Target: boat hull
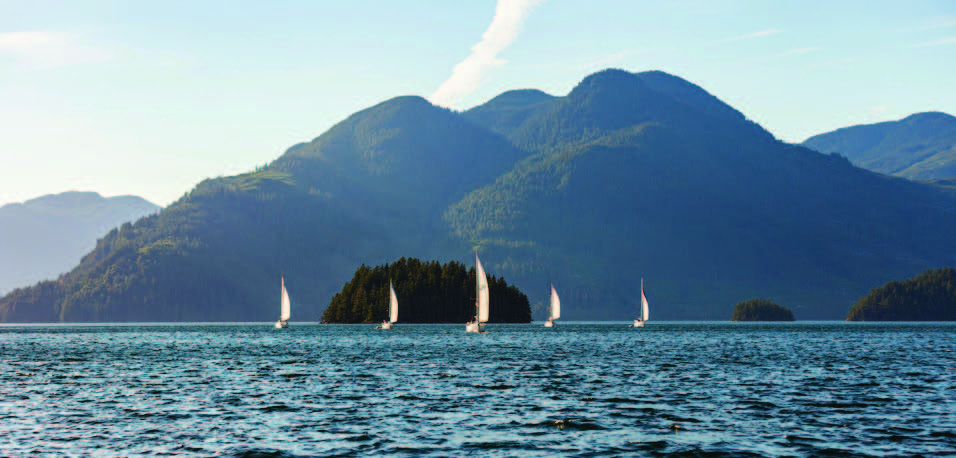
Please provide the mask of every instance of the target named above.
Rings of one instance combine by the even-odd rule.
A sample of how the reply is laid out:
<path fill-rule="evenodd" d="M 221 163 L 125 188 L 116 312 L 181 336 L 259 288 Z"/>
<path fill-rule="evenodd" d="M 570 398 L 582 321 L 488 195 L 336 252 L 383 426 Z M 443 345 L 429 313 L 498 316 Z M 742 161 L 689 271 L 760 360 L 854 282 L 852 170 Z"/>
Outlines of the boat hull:
<path fill-rule="evenodd" d="M 280 320 L 276 322 L 274 326 L 275 329 L 284 329 L 288 327 L 288 322 Z"/>
<path fill-rule="evenodd" d="M 638 328 L 643 328 L 644 326 L 644 322 L 639 320 L 634 320 L 633 325 L 632 323 L 631 327 Z"/>
<path fill-rule="evenodd" d="M 553 320 L 550 319 L 544 323 L 544 327 L 548 327 L 549 328 L 554 326 Z"/>
<path fill-rule="evenodd" d="M 480 333 L 485 332 L 485 323 L 466 323 L 466 332 L 475 333 Z"/>
<path fill-rule="evenodd" d="M 383 322 L 378 328 L 385 330 L 392 329 L 393 325 L 393 323 L 387 322 Z"/>

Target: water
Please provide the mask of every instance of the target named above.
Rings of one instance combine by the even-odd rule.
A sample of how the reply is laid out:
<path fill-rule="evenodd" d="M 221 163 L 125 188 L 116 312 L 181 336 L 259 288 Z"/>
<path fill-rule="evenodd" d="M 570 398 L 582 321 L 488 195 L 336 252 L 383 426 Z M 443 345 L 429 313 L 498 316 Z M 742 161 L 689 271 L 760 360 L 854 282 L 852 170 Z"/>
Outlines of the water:
<path fill-rule="evenodd" d="M 956 444 L 956 324 L 789 323 L 774 324 L 650 322 L 645 329 L 631 329 L 620 323 L 560 323 L 553 330 L 536 325 L 490 325 L 486 335 L 465 334 L 463 325 L 399 325 L 392 331 L 375 331 L 371 325 L 294 325 L 283 332 L 257 325 L 0 326 L 0 456 L 70 455 L 75 456 L 371 456 L 607 456 L 952 455 Z"/>

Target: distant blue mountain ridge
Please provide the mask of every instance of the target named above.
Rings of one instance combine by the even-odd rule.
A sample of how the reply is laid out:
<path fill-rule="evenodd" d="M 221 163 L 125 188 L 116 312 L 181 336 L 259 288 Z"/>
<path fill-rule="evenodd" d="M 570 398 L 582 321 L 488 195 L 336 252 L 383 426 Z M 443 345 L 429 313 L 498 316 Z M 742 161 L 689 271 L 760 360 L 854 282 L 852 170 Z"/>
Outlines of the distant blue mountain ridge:
<path fill-rule="evenodd" d="M 841 154 L 860 167 L 886 174 L 921 180 L 956 179 L 956 117 L 942 112 L 926 112 L 911 115 L 901 120 L 847 127 L 814 136 L 801 143 L 807 147 L 821 152 Z"/>
<path fill-rule="evenodd" d="M 8 204 L 0 207 L 0 293 L 5 293 L 17 287 L 25 287 L 42 280 L 55 278 L 77 264 L 82 256 L 95 248 L 97 238 L 103 237 L 111 229 L 125 222 L 130 222 L 160 210 L 159 206 L 135 196 L 104 197 L 94 192 L 71 191 L 58 194 L 45 195 L 19 203 Z"/>

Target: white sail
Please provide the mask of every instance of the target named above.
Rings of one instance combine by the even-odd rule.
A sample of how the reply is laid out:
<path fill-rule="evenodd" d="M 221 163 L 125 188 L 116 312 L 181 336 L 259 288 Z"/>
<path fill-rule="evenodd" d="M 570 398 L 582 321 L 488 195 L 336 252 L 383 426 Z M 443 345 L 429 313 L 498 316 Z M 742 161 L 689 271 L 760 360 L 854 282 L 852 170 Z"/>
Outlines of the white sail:
<path fill-rule="evenodd" d="M 479 323 L 484 323 L 488 321 L 489 309 L 489 295 L 487 278 L 476 252 L 476 275 L 477 307 L 477 319 Z"/>
<path fill-rule="evenodd" d="M 641 321 L 647 321 L 649 318 L 649 311 L 648 307 L 649 305 L 643 290 L 643 278 L 641 281 Z"/>
<path fill-rule="evenodd" d="M 396 294 L 392 284 L 390 283 L 390 291 L 389 320 L 390 323 L 394 323 L 397 321 L 398 313 L 398 302 Z"/>
<path fill-rule="evenodd" d="M 560 299 L 556 291 L 551 284 L 550 307 L 550 319 L 556 319 L 560 318 Z"/>
<path fill-rule="evenodd" d="M 284 278 L 282 278 L 281 297 L 280 317 L 280 321 L 288 321 L 291 316 L 291 306 L 289 297 L 288 293 L 284 284 Z"/>

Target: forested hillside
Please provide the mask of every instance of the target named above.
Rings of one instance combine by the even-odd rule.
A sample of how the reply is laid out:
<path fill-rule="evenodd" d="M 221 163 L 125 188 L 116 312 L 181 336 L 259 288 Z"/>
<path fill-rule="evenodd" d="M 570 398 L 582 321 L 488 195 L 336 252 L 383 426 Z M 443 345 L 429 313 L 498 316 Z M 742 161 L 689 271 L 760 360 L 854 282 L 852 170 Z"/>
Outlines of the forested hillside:
<path fill-rule="evenodd" d="M 803 142 L 805 146 L 825 153 L 836 152 L 849 158 L 853 163 L 870 170 L 913 179 L 931 180 L 956 178 L 956 117 L 940 112 L 916 113 L 902 120 L 847 127 L 814 136 Z"/>
<path fill-rule="evenodd" d="M 869 294 L 862 298 L 850 309 L 846 321 L 956 321 L 956 268 L 948 267 L 934 270 L 927 270 L 918 276 L 902 281 L 893 281 L 872 290 Z"/>

